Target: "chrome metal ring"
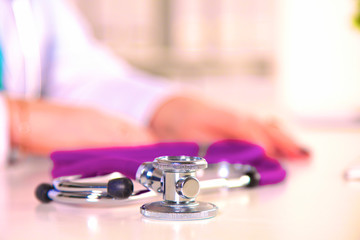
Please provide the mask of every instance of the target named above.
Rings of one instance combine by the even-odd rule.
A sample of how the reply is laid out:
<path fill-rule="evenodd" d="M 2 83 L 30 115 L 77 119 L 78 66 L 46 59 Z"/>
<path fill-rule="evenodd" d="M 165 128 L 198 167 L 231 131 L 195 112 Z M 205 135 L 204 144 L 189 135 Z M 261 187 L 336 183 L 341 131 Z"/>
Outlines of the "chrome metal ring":
<path fill-rule="evenodd" d="M 207 168 L 207 163 L 205 159 L 201 157 L 187 156 L 163 156 L 156 158 L 153 163 L 154 167 L 160 170 L 165 171 L 177 172 L 188 171 L 194 171 Z"/>

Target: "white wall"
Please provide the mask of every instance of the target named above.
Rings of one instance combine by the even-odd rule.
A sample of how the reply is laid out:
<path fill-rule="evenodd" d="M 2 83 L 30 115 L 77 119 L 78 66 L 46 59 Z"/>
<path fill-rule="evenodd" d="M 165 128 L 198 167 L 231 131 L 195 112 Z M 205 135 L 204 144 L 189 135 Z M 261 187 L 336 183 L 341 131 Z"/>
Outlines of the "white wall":
<path fill-rule="evenodd" d="M 295 114 L 304 117 L 322 117 L 326 116 L 340 118 L 355 114 L 360 111 L 360 31 L 355 29 L 352 24 L 352 17 L 355 11 L 356 0 L 279 0 L 278 8 L 279 38 L 277 50 L 278 62 L 279 92 L 283 103 Z"/>

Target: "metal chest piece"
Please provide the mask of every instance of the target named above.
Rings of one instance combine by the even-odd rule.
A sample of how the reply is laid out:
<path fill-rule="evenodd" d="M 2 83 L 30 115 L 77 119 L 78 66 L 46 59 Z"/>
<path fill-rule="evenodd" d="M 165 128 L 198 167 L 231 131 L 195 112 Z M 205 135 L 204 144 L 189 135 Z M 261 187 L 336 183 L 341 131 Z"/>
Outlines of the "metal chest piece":
<path fill-rule="evenodd" d="M 153 166 L 163 172 L 161 182 L 161 189 L 163 193 L 163 197 L 164 201 L 161 201 L 144 204 L 140 209 L 141 213 L 146 217 L 164 220 L 197 220 L 215 217 L 217 213 L 217 208 L 214 204 L 194 201 L 200 190 L 200 184 L 196 177 L 196 171 L 198 170 L 207 168 L 207 164 L 206 160 L 200 157 L 178 156 L 165 156 L 156 158 L 153 163 Z"/>

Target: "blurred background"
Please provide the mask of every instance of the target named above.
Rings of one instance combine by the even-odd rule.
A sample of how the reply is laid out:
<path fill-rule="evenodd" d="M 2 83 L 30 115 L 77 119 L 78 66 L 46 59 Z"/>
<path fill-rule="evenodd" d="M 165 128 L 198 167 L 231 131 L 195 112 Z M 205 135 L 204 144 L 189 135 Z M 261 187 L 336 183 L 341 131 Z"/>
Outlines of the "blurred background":
<path fill-rule="evenodd" d="M 194 81 L 211 78 L 216 85 L 216 91 L 220 91 L 222 86 L 228 84 L 234 85 L 233 92 L 250 97 L 254 101 L 262 95 L 271 95 L 282 108 L 302 120 L 324 124 L 351 124 L 359 122 L 360 102 L 360 32 L 352 22 L 357 11 L 358 1 L 352 0 L 192 0 L 72 0 L 89 21 L 97 38 L 114 50 L 114 52 L 134 65 L 150 72 L 165 76 L 170 79 L 181 79 L 185 81 Z"/>
<path fill-rule="evenodd" d="M 135 0 L 130 2 L 122 0 L 74 0 L 91 22 L 97 37 L 112 47 L 115 51 L 135 64 L 147 69 L 166 75 L 188 75 L 217 74 L 247 72 L 258 74 L 266 74 L 270 71 L 274 48 L 274 6 L 275 0 L 257 0 L 251 1 L 243 0 Z"/>

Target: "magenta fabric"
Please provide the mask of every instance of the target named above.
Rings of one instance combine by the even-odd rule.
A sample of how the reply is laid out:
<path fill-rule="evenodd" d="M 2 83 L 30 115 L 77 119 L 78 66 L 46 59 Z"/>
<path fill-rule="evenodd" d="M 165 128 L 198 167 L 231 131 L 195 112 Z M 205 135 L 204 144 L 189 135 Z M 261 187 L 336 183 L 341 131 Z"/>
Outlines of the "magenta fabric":
<path fill-rule="evenodd" d="M 199 151 L 198 144 L 190 142 L 175 142 L 171 143 L 159 143 L 151 145 L 128 147 L 120 147 L 78 150 L 68 151 L 58 151 L 51 154 L 53 165 L 52 175 L 54 178 L 62 176 L 77 175 L 82 175 L 82 177 L 90 177 L 102 175 L 114 172 L 119 172 L 130 178 L 135 179 L 137 168 L 144 162 L 152 162 L 156 157 L 163 156 L 177 156 L 182 155 L 193 156 L 197 156 Z M 285 178 L 286 172 L 277 161 L 266 156 L 264 150 L 260 147 L 251 143 L 238 140 L 226 140 L 212 143 L 207 150 L 205 158 L 209 164 L 218 163 L 224 161 L 234 164 L 234 163 L 247 164 L 256 168 L 261 176 L 260 185 L 272 184 L 280 182 Z"/>
<path fill-rule="evenodd" d="M 263 148 L 257 145 L 243 141 L 235 140 L 225 140 L 223 141 L 215 142 L 208 148 L 205 158 L 209 164 L 221 162 L 227 162 L 233 164 L 238 163 L 250 165 L 256 168 L 261 177 L 260 180 L 259 185 L 264 185 L 277 183 L 282 181 L 286 176 L 286 172 L 277 160 L 268 157 L 265 152 Z"/>
<path fill-rule="evenodd" d="M 163 156 L 176 156 L 180 155 L 197 156 L 200 147 L 195 143 L 189 142 L 178 142 L 176 143 L 159 143 L 151 145 L 128 147 L 116 147 L 108 148 L 88 149 L 68 151 L 58 151 L 51 154 L 51 158 L 53 162 L 53 166 L 52 175 L 54 178 L 62 176 L 78 175 L 82 175 L 82 177 L 90 177 L 108 174 L 114 172 L 119 172 L 130 178 L 135 179 L 137 168 L 144 162 L 152 162 L 156 157 Z"/>

